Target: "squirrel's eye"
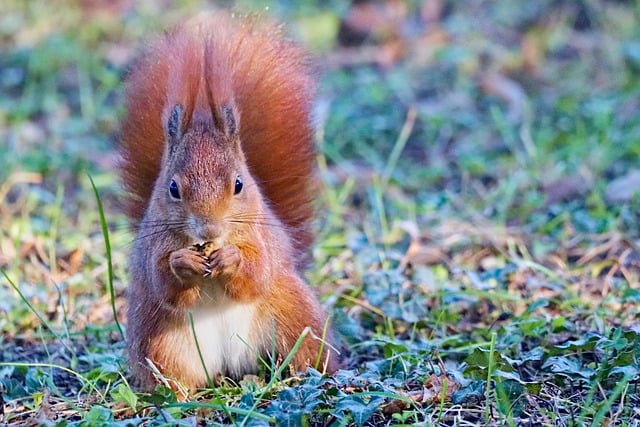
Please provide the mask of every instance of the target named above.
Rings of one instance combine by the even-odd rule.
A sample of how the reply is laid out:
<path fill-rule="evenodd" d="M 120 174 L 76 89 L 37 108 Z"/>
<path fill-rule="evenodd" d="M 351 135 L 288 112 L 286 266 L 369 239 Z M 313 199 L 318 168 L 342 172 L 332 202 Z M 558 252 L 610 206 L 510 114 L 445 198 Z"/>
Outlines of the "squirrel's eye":
<path fill-rule="evenodd" d="M 243 187 L 243 183 L 239 175 L 236 178 L 234 191 L 234 195 L 237 195 L 241 191 Z"/>
<path fill-rule="evenodd" d="M 181 198 L 178 186 L 175 180 L 172 179 L 169 186 L 169 191 L 171 196 L 175 199 L 179 199 Z"/>

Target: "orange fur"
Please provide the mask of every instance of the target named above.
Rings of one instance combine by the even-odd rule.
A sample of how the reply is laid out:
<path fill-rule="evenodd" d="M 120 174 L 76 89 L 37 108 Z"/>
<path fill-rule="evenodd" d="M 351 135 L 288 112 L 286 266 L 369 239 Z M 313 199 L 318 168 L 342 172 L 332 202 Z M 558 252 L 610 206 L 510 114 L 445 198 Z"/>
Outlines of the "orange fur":
<path fill-rule="evenodd" d="M 126 94 L 127 106 L 121 133 L 122 177 L 129 194 L 126 207 L 138 231 L 131 254 L 128 319 L 128 346 L 133 376 L 147 389 L 155 383 L 145 360 L 150 359 L 163 375 L 176 379 L 191 389 L 206 385 L 207 374 L 237 377 L 257 369 L 255 354 L 278 361 L 284 360 L 306 327 L 311 330 L 292 362 L 297 371 L 328 359 L 327 371 L 336 370 L 337 359 L 331 348 L 317 339 L 324 334 L 326 315 L 299 272 L 308 258 L 313 238 L 310 227 L 313 214 L 311 191 L 315 184 L 315 154 L 309 117 L 313 83 L 303 54 L 272 25 L 260 25 L 253 19 L 235 19 L 226 14 L 202 15 L 152 42 L 129 75 Z M 207 259 L 187 248 L 199 241 L 217 241 L 220 246 Z M 202 366 L 188 314 L 190 313 L 206 367 Z M 234 187 L 235 177 L 242 177 L 243 189 L 236 194 Z M 170 183 L 180 190 L 177 198 L 169 191 Z"/>

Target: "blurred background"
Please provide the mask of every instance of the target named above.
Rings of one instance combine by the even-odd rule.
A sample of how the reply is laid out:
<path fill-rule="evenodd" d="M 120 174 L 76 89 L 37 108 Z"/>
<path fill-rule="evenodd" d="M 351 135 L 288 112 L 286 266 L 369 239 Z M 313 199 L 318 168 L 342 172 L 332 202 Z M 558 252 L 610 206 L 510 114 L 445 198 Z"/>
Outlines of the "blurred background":
<path fill-rule="evenodd" d="M 563 262 L 579 259 L 588 243 L 576 235 L 622 232 L 636 239 L 638 171 L 640 148 L 639 92 L 640 54 L 640 2 L 628 0 L 453 1 L 449 0 L 263 1 L 25 1 L 5 0 L 0 7 L 0 266 L 19 282 L 44 284 L 44 290 L 31 286 L 25 290 L 55 313 L 60 291 L 92 295 L 99 288 L 104 291 L 105 261 L 97 207 L 87 175 L 91 174 L 103 198 L 113 235 L 117 289 L 123 288 L 124 255 L 131 239 L 117 208 L 119 185 L 114 168 L 116 136 L 122 101 L 122 78 L 144 39 L 206 8 L 232 8 L 241 12 L 255 12 L 280 19 L 292 37 L 309 48 L 317 62 L 320 90 L 315 110 L 321 167 L 328 187 L 317 256 L 319 266 L 357 242 L 401 244 L 398 254 L 385 245 L 381 261 L 400 263 L 409 240 L 422 242 L 416 256 L 428 264 L 447 260 L 456 265 L 476 265 L 484 257 L 453 249 L 450 234 L 470 225 L 476 235 L 489 226 L 512 227 L 536 258 L 546 262 L 560 251 Z M 0 290 L 0 330 L 16 332 L 34 320 L 4 285 Z M 109 315 L 96 310 L 82 316 Z"/>

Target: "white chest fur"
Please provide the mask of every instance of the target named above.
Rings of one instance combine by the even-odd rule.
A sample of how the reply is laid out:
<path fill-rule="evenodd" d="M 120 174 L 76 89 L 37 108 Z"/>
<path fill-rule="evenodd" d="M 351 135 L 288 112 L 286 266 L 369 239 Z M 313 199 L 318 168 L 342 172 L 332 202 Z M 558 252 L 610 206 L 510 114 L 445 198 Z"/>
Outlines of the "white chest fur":
<path fill-rule="evenodd" d="M 257 370 L 257 356 L 261 351 L 251 339 L 251 330 L 256 311 L 256 304 L 241 304 L 227 300 L 223 303 L 202 306 L 195 308 L 192 312 L 195 334 L 208 373 L 211 378 L 222 372 L 225 376 L 240 377 L 247 372 Z M 203 366 L 196 349 L 195 354 L 188 355 L 192 363 Z"/>

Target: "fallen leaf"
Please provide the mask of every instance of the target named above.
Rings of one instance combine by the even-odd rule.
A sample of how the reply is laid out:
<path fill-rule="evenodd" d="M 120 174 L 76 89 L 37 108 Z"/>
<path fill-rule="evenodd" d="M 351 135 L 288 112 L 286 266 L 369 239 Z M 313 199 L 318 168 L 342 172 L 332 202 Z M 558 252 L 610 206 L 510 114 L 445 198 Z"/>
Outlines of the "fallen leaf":
<path fill-rule="evenodd" d="M 422 399 L 422 404 L 430 404 L 439 403 L 444 400 L 446 402 L 451 402 L 451 396 L 460 388 L 460 384 L 452 377 L 446 374 L 440 375 L 431 374 L 425 382 L 425 393 Z"/>
<path fill-rule="evenodd" d="M 357 46 L 365 43 L 371 41 L 375 43 L 384 43 L 399 38 L 400 29 L 407 16 L 407 6 L 404 1 L 396 0 L 371 0 L 373 1 L 354 2 L 341 21 L 339 30 L 338 39 L 343 46 Z"/>
<path fill-rule="evenodd" d="M 605 190 L 605 200 L 609 203 L 622 203 L 631 201 L 635 194 L 640 192 L 640 170 L 630 170 L 627 174 L 612 181 L 608 184 Z"/>
<path fill-rule="evenodd" d="M 564 176 L 552 181 L 547 182 L 543 184 L 543 189 L 547 196 L 547 203 L 552 204 L 567 201 L 581 197 L 587 194 L 591 187 L 591 181 L 589 178 L 582 175 L 573 175 L 569 176 Z"/>
<path fill-rule="evenodd" d="M 437 375 L 432 373 L 425 381 L 421 389 L 405 391 L 399 393 L 409 398 L 418 405 L 427 405 L 438 404 L 443 401 L 446 402 L 451 402 L 453 394 L 459 390 L 461 386 L 454 378 L 446 374 Z M 388 414 L 399 413 L 408 408 L 411 403 L 406 400 L 397 399 L 390 402 L 384 406 L 383 413 Z"/>
<path fill-rule="evenodd" d="M 402 260 L 400 265 L 405 266 L 409 265 L 413 266 L 441 264 L 447 260 L 447 254 L 442 248 L 435 245 L 430 245 L 421 243 L 420 240 L 412 240 L 407 251 Z"/>

